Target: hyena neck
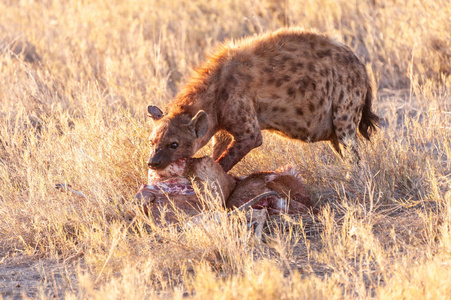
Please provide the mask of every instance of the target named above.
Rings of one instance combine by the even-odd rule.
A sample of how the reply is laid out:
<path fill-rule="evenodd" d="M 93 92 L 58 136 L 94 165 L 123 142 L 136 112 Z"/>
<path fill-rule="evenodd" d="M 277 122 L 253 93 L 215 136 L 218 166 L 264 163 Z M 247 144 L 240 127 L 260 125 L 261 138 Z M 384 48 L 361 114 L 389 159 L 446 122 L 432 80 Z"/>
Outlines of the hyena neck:
<path fill-rule="evenodd" d="M 188 92 L 182 90 L 168 106 L 168 114 L 173 116 L 182 115 L 187 115 L 192 117 L 200 110 L 204 110 L 207 114 L 211 115 L 211 107 L 207 103 L 209 102 L 203 99 L 207 97 L 204 92 L 200 93 L 200 92 L 195 93 L 194 91 Z"/>
<path fill-rule="evenodd" d="M 214 81 L 219 71 L 217 66 L 210 68 L 199 68 L 195 70 L 188 82 L 171 103 L 168 108 L 169 114 L 173 116 L 182 115 L 186 115 L 192 118 L 201 110 L 207 113 L 208 119 L 208 129 L 207 133 L 196 141 L 197 150 L 206 145 L 213 136 L 219 130 L 218 113 L 219 109 L 217 106 L 217 101 L 215 101 L 217 96 L 217 86 Z"/>
<path fill-rule="evenodd" d="M 217 132 L 218 128 L 218 122 L 217 111 L 214 105 L 214 94 L 208 90 L 200 90 L 196 91 L 192 90 L 188 93 L 185 88 L 177 95 L 173 102 L 169 104 L 168 111 L 168 115 L 172 115 L 174 117 L 183 115 L 192 118 L 201 110 L 205 111 L 208 117 L 209 129 L 206 135 L 202 139 L 202 141 L 206 139 L 205 143 L 207 143 L 212 136 Z"/>
<path fill-rule="evenodd" d="M 217 83 L 218 74 L 220 74 L 220 65 L 215 63 L 215 64 L 197 68 L 191 75 L 186 84 L 176 96 L 169 106 L 169 111 L 174 114 L 183 113 L 187 113 L 193 116 L 200 110 L 204 110 L 208 115 L 210 119 L 216 119 L 216 108 L 214 105 L 216 104 L 217 88 L 218 88 Z"/>

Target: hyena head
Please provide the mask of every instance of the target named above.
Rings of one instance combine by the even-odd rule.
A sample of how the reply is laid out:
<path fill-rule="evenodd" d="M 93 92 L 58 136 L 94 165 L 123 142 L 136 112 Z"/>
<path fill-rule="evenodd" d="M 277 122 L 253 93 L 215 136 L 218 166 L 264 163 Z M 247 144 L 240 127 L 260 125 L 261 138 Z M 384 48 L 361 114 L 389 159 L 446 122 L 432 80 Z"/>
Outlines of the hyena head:
<path fill-rule="evenodd" d="M 154 127 L 149 139 L 150 146 L 151 150 L 148 162 L 148 166 L 155 170 L 160 170 L 164 169 L 170 164 L 180 159 L 193 156 L 201 146 L 200 139 L 207 133 L 208 127 L 208 120 L 207 113 L 201 110 L 193 117 L 189 116 L 188 114 L 164 115 L 160 109 L 154 106 L 147 106 L 148 115 L 154 120 Z"/>

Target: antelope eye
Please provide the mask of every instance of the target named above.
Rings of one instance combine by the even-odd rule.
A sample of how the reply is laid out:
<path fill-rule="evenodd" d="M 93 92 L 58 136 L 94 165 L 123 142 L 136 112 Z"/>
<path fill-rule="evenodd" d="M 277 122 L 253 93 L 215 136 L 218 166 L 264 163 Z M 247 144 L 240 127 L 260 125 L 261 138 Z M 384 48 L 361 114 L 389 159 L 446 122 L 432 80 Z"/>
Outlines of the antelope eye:
<path fill-rule="evenodd" d="M 173 149 L 177 149 L 179 145 L 177 142 L 174 142 L 170 144 L 170 148 Z"/>

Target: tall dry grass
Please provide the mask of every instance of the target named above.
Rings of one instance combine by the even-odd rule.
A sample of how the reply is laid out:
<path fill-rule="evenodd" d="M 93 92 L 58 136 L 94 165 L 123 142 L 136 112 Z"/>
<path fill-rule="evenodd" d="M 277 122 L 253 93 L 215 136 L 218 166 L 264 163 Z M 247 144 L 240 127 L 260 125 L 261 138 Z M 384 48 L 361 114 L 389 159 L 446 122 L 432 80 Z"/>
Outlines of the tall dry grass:
<path fill-rule="evenodd" d="M 50 271 L 41 275 L 55 284 L 51 290 L 42 285 L 40 294 L 28 292 L 29 297 L 49 297 L 54 294 L 71 298 L 247 298 L 251 299 L 336 298 L 449 298 L 451 294 L 451 130 L 451 19 L 451 4 L 446 0 L 362 1 L 350 0 L 172 1 L 31 1 L 1 1 L 0 6 L 0 205 L 0 265 L 14 265 L 20 258 L 31 262 L 50 260 L 63 271 L 59 280 Z M 363 60 L 378 92 L 374 107 L 383 124 L 371 143 L 361 142 L 362 162 L 359 168 L 340 159 L 324 143 L 306 144 L 265 134 L 263 146 L 253 151 L 232 170 L 236 174 L 247 174 L 260 170 L 273 170 L 288 163 L 301 168 L 310 193 L 322 212 L 315 220 L 270 223 L 262 243 L 257 243 L 242 221 L 243 215 L 228 220 L 221 211 L 221 224 L 206 222 L 195 226 L 159 227 L 141 213 L 131 218 L 129 212 L 139 210 L 132 199 L 139 186 L 146 181 L 147 136 L 151 128 L 144 113 L 146 104 L 165 105 L 183 84 L 191 69 L 202 61 L 203 56 L 220 42 L 283 27 L 296 26 L 328 34 L 352 47 Z M 29 62 L 8 50 L 17 41 L 33 44 L 40 60 Z M 69 183 L 89 196 L 86 200 L 55 191 L 54 183 Z M 4 297 L 15 295 L 7 285 L 1 289 Z"/>

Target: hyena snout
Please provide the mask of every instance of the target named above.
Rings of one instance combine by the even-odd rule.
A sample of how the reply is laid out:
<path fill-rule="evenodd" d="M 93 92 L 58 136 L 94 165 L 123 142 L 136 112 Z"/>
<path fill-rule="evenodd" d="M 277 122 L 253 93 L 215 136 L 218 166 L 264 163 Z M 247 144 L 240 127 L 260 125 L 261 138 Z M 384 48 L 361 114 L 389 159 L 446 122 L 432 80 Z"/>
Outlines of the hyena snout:
<path fill-rule="evenodd" d="M 152 169 L 158 169 L 158 168 L 161 164 L 161 160 L 151 159 L 149 159 L 147 165 L 148 163 L 148 167 Z"/>
<path fill-rule="evenodd" d="M 154 170 L 160 170 L 165 168 L 170 162 L 164 154 L 159 151 L 149 157 L 149 159 L 147 163 L 149 168 L 153 169 Z"/>

